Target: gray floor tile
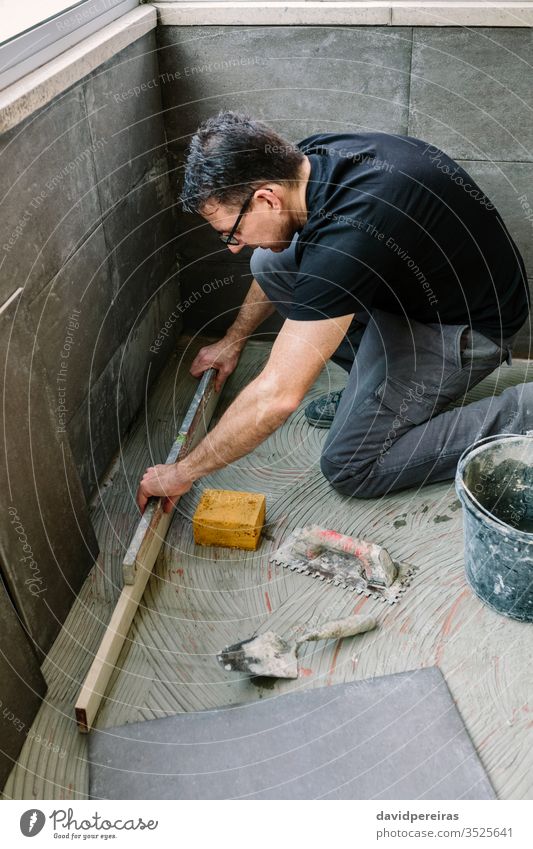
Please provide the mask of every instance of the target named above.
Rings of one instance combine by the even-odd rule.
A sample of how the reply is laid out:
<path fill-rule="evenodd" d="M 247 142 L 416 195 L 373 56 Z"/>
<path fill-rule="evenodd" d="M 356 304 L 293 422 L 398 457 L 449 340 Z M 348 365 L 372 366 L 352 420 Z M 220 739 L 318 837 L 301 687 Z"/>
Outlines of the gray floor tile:
<path fill-rule="evenodd" d="M 494 795 L 438 668 L 427 669 L 293 693 L 254 704 L 182 715 L 93 732 L 89 741 L 90 791 L 92 798 L 125 799 L 424 799 L 494 798 Z"/>
<path fill-rule="evenodd" d="M 96 722 L 100 729 L 233 704 L 276 702 L 283 694 L 397 673 L 438 664 L 499 799 L 531 799 L 533 795 L 533 730 L 527 710 L 529 679 L 524 673 L 532 654 L 533 633 L 522 623 L 500 616 L 473 596 L 464 576 L 462 515 L 452 481 L 398 493 L 383 499 L 347 499 L 335 492 L 320 475 L 318 460 L 326 432 L 306 426 L 303 408 L 309 401 L 346 382 L 339 367 L 325 369 L 295 415 L 249 457 L 200 481 L 180 503 Z M 77 733 L 71 712 L 81 681 L 88 670 L 116 598 L 122 560 L 137 521 L 133 493 L 148 462 L 162 462 L 198 385 L 189 374 L 190 362 L 205 339 L 183 339 L 148 401 L 147 411 L 134 424 L 122 446 L 122 461 L 92 515 L 102 551 L 101 563 L 84 586 L 60 641 L 56 641 L 45 668 L 50 694 L 33 727 L 42 736 L 53 725 L 56 742 L 68 755 L 55 760 L 33 740 L 27 740 L 6 791 L 20 799 L 79 799 L 88 797 L 87 735 Z M 269 565 L 269 557 L 289 527 L 311 521 L 385 545 L 394 557 L 417 565 L 416 576 L 399 604 L 384 607 L 378 600 L 347 594 L 341 587 L 318 585 L 304 575 Z M 345 616 L 355 611 L 377 616 L 379 628 L 355 639 L 311 644 L 301 650 L 303 680 L 270 683 L 268 688 L 223 669 L 213 658 L 221 647 L 270 626 L 284 636 L 299 622 Z M 270 533 L 258 553 L 196 549 L 190 519 L 204 486 L 265 492 Z M 218 421 L 231 401 L 263 368 L 271 348 L 253 340 L 245 348 L 237 370 L 228 380 L 214 418 Z M 504 366 L 470 392 L 467 401 L 489 396 L 528 379 L 526 363 L 515 362 L 512 368 Z"/>

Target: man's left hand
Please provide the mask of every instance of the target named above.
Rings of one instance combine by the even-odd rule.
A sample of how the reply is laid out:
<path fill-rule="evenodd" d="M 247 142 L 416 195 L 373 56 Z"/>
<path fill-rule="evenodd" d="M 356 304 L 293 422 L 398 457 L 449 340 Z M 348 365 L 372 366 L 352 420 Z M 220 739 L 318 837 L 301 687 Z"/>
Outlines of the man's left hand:
<path fill-rule="evenodd" d="M 166 513 L 171 511 L 179 497 L 189 491 L 193 482 L 185 473 L 180 464 L 160 464 L 156 466 L 147 468 L 138 488 L 136 500 L 142 514 L 150 496 L 158 496 L 163 498 L 163 508 Z"/>

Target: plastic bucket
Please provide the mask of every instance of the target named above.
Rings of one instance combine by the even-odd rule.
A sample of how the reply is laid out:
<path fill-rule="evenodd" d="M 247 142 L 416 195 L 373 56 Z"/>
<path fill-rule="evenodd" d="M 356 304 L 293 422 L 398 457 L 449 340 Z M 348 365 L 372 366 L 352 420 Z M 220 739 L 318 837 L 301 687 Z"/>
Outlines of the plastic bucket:
<path fill-rule="evenodd" d="M 458 464 L 455 481 L 456 490 L 464 509 L 464 555 L 467 580 L 478 597 L 497 612 L 521 621 L 533 621 L 533 436 L 499 435 L 476 442 L 462 454 Z"/>

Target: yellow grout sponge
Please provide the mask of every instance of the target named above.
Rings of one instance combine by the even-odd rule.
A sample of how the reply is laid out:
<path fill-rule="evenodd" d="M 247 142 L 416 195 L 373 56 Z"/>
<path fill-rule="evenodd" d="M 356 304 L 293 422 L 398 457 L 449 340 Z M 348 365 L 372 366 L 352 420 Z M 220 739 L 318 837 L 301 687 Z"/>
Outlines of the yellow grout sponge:
<path fill-rule="evenodd" d="M 264 495 L 257 493 L 210 489 L 205 489 L 193 517 L 193 527 L 194 539 L 197 544 L 221 546 L 249 550 L 256 550 L 259 544 L 261 532 L 265 523 L 266 499 Z"/>

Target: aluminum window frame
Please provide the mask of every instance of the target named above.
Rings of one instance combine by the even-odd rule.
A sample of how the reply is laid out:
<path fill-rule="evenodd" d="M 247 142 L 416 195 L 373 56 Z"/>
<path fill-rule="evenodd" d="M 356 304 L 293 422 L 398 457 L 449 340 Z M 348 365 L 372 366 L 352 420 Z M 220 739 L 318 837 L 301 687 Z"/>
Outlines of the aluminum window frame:
<path fill-rule="evenodd" d="M 0 44 L 0 90 L 4 89 L 113 21 L 140 5 L 140 0 L 84 0 Z"/>

